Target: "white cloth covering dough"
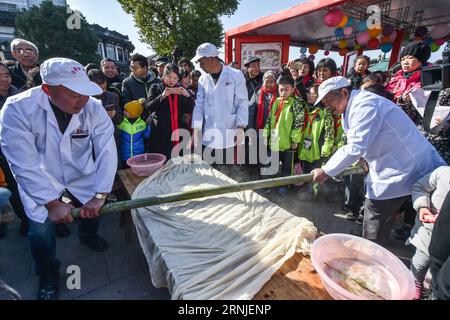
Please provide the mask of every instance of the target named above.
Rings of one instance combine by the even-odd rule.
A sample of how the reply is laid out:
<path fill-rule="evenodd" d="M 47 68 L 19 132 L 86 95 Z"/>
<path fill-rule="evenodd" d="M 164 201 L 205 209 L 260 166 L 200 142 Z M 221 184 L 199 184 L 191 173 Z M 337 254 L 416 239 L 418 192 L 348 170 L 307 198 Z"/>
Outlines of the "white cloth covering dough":
<path fill-rule="evenodd" d="M 168 287 L 173 299 L 197 300 L 216 299 L 251 299 L 283 264 L 297 252 L 309 253 L 310 245 L 315 238 L 317 230 L 309 220 L 295 216 L 252 191 L 234 193 L 135 209 L 132 212 L 140 243 L 148 263 L 153 285 L 158 288 Z M 229 184 L 236 182 L 212 168 L 206 163 L 197 159 L 196 164 L 188 156 L 170 161 L 156 173 L 141 183 L 133 194 L 133 199 L 179 192 L 195 188 L 203 188 Z"/>

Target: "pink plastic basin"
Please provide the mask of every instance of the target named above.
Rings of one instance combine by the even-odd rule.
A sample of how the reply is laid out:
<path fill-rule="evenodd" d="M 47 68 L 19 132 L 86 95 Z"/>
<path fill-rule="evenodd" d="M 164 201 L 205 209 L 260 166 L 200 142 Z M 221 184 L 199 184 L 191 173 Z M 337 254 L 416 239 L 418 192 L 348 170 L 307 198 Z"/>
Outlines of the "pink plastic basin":
<path fill-rule="evenodd" d="M 166 160 L 166 158 L 164 155 L 155 153 L 146 153 L 148 154 L 143 154 L 135 156 L 127 160 L 127 165 L 131 167 L 132 172 L 139 176 L 149 176 L 151 175 L 161 168 Z"/>
<path fill-rule="evenodd" d="M 311 250 L 311 259 L 314 267 L 318 273 L 322 283 L 329 294 L 336 300 L 411 300 L 414 296 L 415 290 L 413 274 L 406 267 L 396 256 L 386 249 L 371 241 L 351 235 L 343 234 L 330 234 L 318 238 L 313 244 Z"/>

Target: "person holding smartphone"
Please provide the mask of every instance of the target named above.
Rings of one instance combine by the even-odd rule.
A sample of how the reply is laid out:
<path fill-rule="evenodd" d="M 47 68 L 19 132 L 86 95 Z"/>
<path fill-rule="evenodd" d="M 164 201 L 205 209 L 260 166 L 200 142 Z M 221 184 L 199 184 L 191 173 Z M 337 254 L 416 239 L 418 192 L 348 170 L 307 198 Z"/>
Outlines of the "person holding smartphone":
<path fill-rule="evenodd" d="M 186 89 L 179 86 L 179 67 L 175 64 L 171 63 L 166 66 L 162 75 L 163 83 L 151 85 L 149 98 L 145 101 L 145 106 L 150 115 L 147 121 L 151 126 L 151 133 L 149 144 L 150 151 L 163 154 L 169 159 L 171 158 L 172 150 L 180 141 L 180 135 L 178 129 L 188 129 L 185 119 L 187 114 L 192 113 L 193 107 L 193 101 L 190 95 Z"/>

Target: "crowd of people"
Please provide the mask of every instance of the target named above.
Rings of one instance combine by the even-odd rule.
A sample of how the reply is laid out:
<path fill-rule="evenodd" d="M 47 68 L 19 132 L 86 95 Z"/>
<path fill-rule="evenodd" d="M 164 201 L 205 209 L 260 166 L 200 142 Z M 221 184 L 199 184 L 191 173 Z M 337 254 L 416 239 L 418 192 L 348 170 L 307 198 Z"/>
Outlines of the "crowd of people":
<path fill-rule="evenodd" d="M 29 237 L 37 272 L 40 276 L 38 299 L 56 299 L 59 262 L 55 256 L 55 236 L 66 237 L 71 233 L 65 224 L 72 221 L 70 211 L 72 207 L 82 208 L 79 236 L 81 243 L 96 251 L 106 251 L 109 245 L 97 233 L 100 220 L 98 212 L 111 190 L 117 170 L 127 167 L 127 159 L 147 152 L 160 153 L 171 159 L 174 149 L 183 142 L 191 153 L 199 151 L 204 159 L 215 165 L 238 165 L 258 169 L 262 178 L 267 177 L 268 167 L 277 167 L 270 175 L 288 176 L 300 173 L 314 173 L 314 184 L 310 184 L 310 192 L 318 193 L 319 185 L 351 165 L 362 164 L 370 168 L 367 177 L 356 175 L 344 178 L 344 207 L 347 218 L 363 226 L 361 236 L 384 245 L 389 241 L 393 217 L 404 211 L 404 225 L 394 231 L 393 236 L 417 247 L 411 268 L 418 284 L 416 298 L 420 298 L 428 269 L 432 270 L 435 280 L 445 264 L 445 257 L 434 258 L 430 249 L 434 224 L 449 190 L 448 150 L 449 118 L 439 119 L 441 130 L 432 134 L 424 129 L 423 118 L 413 105 L 410 93 L 421 86 L 421 69 L 429 64 L 431 48 L 423 42 L 408 43 L 401 52 L 399 70 L 387 72 L 369 72 L 370 58 L 363 55 L 357 57 L 350 72 L 344 78 L 334 59 L 326 58 L 316 63 L 306 57 L 290 61 L 280 70 L 261 71 L 261 58 L 254 56 L 244 62 L 245 71 L 223 63 L 215 46 L 208 43 L 200 45 L 193 59 L 181 58 L 177 62 L 161 56 L 154 62 L 139 54 L 130 56 L 130 75 L 123 79 L 114 60 L 107 58 L 84 67 L 71 59 L 53 58 L 38 65 L 39 50 L 32 42 L 16 38 L 10 45 L 16 62 L 0 62 L 0 131 L 1 149 L 0 162 L 5 184 L 12 192 L 11 204 L 21 220 L 20 233 Z M 448 282 L 440 282 L 436 290 L 438 298 L 450 298 Z M 441 106 L 448 104 L 450 92 L 443 90 L 438 98 Z M 290 191 L 286 186 L 275 189 L 282 196 Z M 194 69 L 192 61 L 197 62 L 204 73 Z M 239 150 L 245 150 L 245 160 L 239 159 Z M 0 237 L 5 236 L 5 229 L 0 226 Z M 256 150 L 256 157 L 250 157 L 251 150 Z M 433 261 L 439 261 L 439 267 L 433 266 Z M 188 140 L 180 131 L 189 133 Z"/>

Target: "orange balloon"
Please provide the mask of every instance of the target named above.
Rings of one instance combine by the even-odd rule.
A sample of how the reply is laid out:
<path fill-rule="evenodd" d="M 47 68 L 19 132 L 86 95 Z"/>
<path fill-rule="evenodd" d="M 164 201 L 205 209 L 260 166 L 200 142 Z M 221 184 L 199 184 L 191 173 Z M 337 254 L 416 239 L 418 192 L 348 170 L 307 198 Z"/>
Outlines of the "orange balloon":
<path fill-rule="evenodd" d="M 370 39 L 373 39 L 377 37 L 381 34 L 381 29 L 376 29 L 376 28 L 374 29 L 368 29 L 368 31 Z"/>
<path fill-rule="evenodd" d="M 345 48 L 341 48 L 339 51 L 339 55 L 341 56 L 345 56 L 347 52 L 347 49 Z"/>
<path fill-rule="evenodd" d="M 308 49 L 309 49 L 310 54 L 316 54 L 318 52 L 319 48 L 317 45 L 313 44 L 314 45 L 310 45 Z"/>
<path fill-rule="evenodd" d="M 391 41 L 390 36 L 384 36 L 381 40 L 381 44 L 390 43 Z"/>
<path fill-rule="evenodd" d="M 337 27 L 342 28 L 346 27 L 345 26 L 348 22 L 348 17 L 345 15 L 343 15 L 343 17 L 341 21 L 337 26 Z"/>

